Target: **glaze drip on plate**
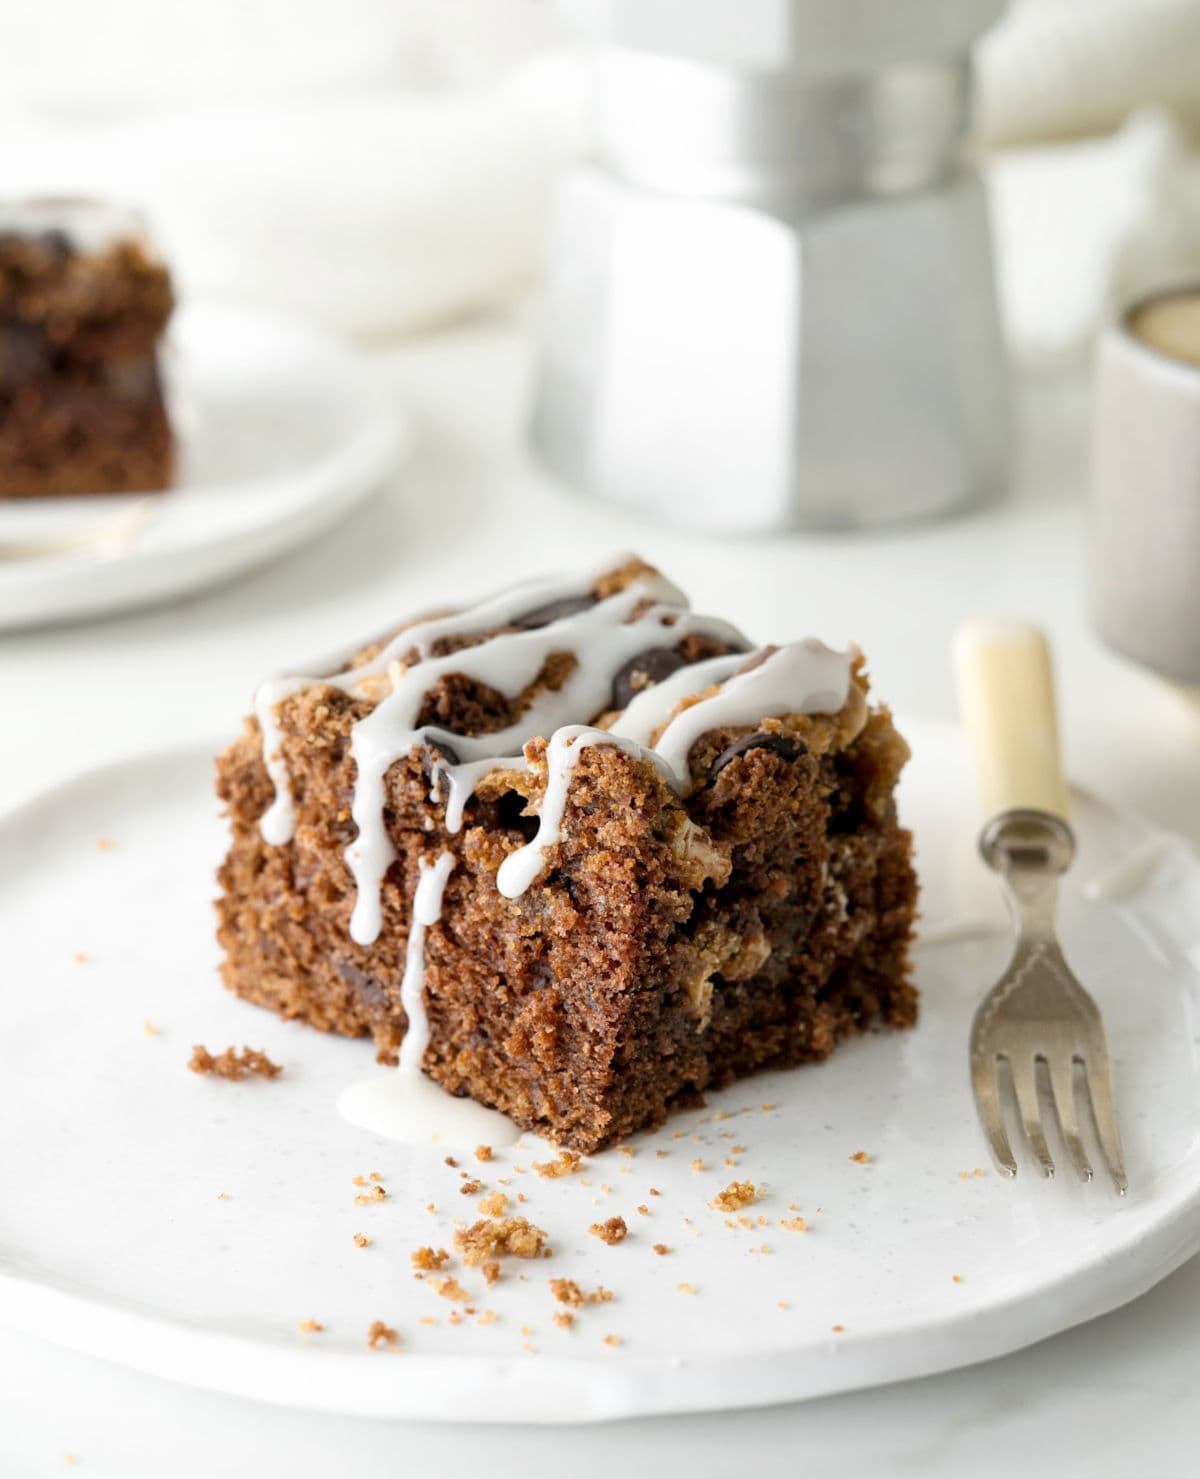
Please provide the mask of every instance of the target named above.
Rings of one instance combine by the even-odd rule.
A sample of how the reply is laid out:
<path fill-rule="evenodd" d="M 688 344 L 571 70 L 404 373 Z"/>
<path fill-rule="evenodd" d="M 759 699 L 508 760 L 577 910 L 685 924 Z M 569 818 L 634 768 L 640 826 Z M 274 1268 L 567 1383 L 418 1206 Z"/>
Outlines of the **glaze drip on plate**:
<path fill-rule="evenodd" d="M 423 996 L 425 942 L 428 928 L 440 919 L 445 888 L 455 864 L 454 854 L 442 851 L 432 863 L 425 858 L 420 859 L 400 999 L 408 1020 L 396 1070 L 351 1083 L 339 1098 L 339 1112 L 351 1122 L 393 1140 L 416 1142 L 444 1139 L 446 1143 L 464 1148 L 484 1142 L 498 1147 L 515 1142 L 520 1133 L 509 1117 L 471 1101 L 453 1098 L 422 1073 L 422 1065 L 430 1034 Z"/>

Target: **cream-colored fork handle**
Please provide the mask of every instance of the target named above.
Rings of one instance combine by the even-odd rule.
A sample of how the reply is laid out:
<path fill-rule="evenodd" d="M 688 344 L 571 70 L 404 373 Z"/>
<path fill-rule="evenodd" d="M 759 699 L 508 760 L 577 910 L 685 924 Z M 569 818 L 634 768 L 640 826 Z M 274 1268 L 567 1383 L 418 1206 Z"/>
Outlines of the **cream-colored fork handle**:
<path fill-rule="evenodd" d="M 955 660 L 961 716 L 975 763 L 980 804 L 985 818 L 1015 808 L 1033 808 L 1067 818 L 1067 793 L 1061 766 L 1051 659 L 1046 637 L 1034 626 L 1015 621 L 978 619 L 963 624 L 955 638 Z"/>

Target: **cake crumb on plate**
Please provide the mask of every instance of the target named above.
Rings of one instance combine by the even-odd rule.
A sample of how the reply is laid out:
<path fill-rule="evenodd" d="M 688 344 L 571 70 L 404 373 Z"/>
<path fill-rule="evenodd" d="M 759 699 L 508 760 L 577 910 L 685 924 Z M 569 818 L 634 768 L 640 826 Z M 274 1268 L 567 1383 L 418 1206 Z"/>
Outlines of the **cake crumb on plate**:
<path fill-rule="evenodd" d="M 469 1293 L 451 1274 L 442 1279 L 431 1281 L 431 1286 L 438 1295 L 459 1303 L 469 1303 L 471 1297 Z"/>
<path fill-rule="evenodd" d="M 568 1149 L 563 1149 L 554 1161 L 546 1162 L 533 1162 L 533 1168 L 539 1176 L 546 1178 L 554 1178 L 574 1174 L 582 1163 L 582 1156 L 578 1153 Z"/>
<path fill-rule="evenodd" d="M 589 1228 L 590 1233 L 599 1238 L 607 1245 L 614 1245 L 624 1240 L 629 1232 L 623 1217 L 615 1216 L 602 1222 L 594 1223 Z"/>
<path fill-rule="evenodd" d="M 594 1291 L 588 1292 L 584 1291 L 575 1280 L 567 1278 L 555 1278 L 548 1281 L 552 1294 L 558 1302 L 574 1307 L 578 1307 L 587 1304 L 597 1304 L 611 1302 L 614 1297 L 613 1292 L 600 1284 Z"/>
<path fill-rule="evenodd" d="M 196 1044 L 187 1066 L 191 1071 L 237 1082 L 251 1076 L 273 1079 L 282 1072 L 282 1067 L 276 1064 L 263 1052 L 244 1046 L 239 1052 L 230 1046 L 214 1057 L 204 1044 Z"/>
<path fill-rule="evenodd" d="M 534 1258 L 549 1252 L 546 1242 L 546 1233 L 523 1217 L 507 1217 L 493 1220 L 481 1219 L 467 1228 L 459 1229 L 455 1232 L 455 1242 L 468 1265 L 480 1265 L 489 1257 L 509 1254 L 522 1258 Z"/>
<path fill-rule="evenodd" d="M 714 1210 L 730 1212 L 752 1204 L 758 1196 L 758 1191 L 754 1183 L 748 1180 L 731 1182 L 725 1189 L 717 1194 L 709 1204 Z"/>

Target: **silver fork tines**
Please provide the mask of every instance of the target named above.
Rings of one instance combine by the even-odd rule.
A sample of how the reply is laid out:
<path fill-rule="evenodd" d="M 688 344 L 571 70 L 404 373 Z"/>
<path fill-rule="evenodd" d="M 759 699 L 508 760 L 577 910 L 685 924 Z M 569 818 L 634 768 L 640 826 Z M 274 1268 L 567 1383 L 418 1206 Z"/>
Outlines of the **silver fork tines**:
<path fill-rule="evenodd" d="M 1001 1064 L 1006 1065 L 1024 1138 L 1045 1177 L 1054 1176 L 1055 1166 L 1041 1121 L 1043 1097 L 1050 1105 L 1069 1158 L 1080 1177 L 1090 1181 L 1094 1173 L 1081 1134 L 1077 1092 L 1090 1108 L 1096 1139 L 1118 1194 L 1125 1194 L 1127 1186 L 1113 1100 L 1110 1062 L 1102 1020 L 1095 1002 L 1069 969 L 1056 939 L 1054 919 L 1058 880 L 1074 856 L 1074 839 L 1068 824 L 1049 812 L 1010 809 L 991 820 L 979 842 L 985 861 L 1001 875 L 1019 934 L 1013 960 L 975 1014 L 970 1041 L 970 1062 L 976 1105 L 993 1155 L 1001 1171 L 1015 1177 L 1018 1168 L 1005 1126 L 1002 1104 Z"/>

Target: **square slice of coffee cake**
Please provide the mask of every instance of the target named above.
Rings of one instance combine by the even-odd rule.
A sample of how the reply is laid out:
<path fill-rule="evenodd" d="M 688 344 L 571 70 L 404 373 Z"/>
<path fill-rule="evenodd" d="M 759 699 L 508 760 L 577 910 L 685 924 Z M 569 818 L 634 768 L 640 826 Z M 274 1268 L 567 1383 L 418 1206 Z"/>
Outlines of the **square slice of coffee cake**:
<path fill-rule="evenodd" d="M 0 204 L 0 498 L 155 491 L 167 488 L 173 476 L 174 446 L 160 377 L 158 347 L 174 304 L 170 278 L 135 215 L 94 201 L 45 199 Z"/>
<path fill-rule="evenodd" d="M 893 791 L 908 751 L 885 708 L 869 705 L 862 657 L 808 641 L 755 649 L 729 623 L 692 614 L 683 596 L 657 572 L 631 559 L 596 574 L 530 584 L 457 611 L 413 623 L 350 656 L 337 674 L 278 677 L 262 686 L 242 735 L 218 760 L 218 788 L 232 824 L 232 847 L 220 871 L 219 930 L 227 986 L 251 1001 L 333 1032 L 370 1035 L 399 1083 L 427 1078 L 584 1152 L 663 1120 L 673 1107 L 754 1070 L 823 1059 L 846 1035 L 916 1020 L 908 954 L 916 897 L 910 835 L 898 824 Z"/>

